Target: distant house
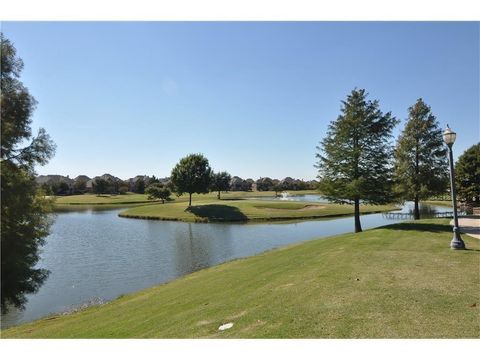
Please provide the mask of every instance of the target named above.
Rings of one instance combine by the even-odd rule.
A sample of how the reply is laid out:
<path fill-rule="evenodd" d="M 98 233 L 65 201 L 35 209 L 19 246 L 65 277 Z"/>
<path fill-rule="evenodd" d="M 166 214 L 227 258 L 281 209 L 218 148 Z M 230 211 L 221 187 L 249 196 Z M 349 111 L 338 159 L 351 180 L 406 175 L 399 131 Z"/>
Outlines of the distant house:
<path fill-rule="evenodd" d="M 67 177 L 60 175 L 39 175 L 35 180 L 39 185 L 46 184 L 59 184 L 60 182 L 64 182 L 70 185 L 73 185 L 74 181 L 75 180 L 71 179 L 67 176 Z"/>
<path fill-rule="evenodd" d="M 136 185 L 139 180 L 143 180 L 145 187 L 148 186 L 148 185 L 150 181 L 150 177 L 146 175 L 138 175 L 134 177 L 127 180 L 129 189 L 129 191 L 134 192 L 136 191 Z"/>
<path fill-rule="evenodd" d="M 80 175 L 75 178 L 74 179 L 75 182 L 82 181 L 87 182 L 92 179 L 91 178 L 85 175 Z"/>
<path fill-rule="evenodd" d="M 244 180 L 241 178 L 237 176 L 233 176 L 231 179 L 230 184 L 230 190 L 233 191 L 251 191 L 254 186 L 254 181 L 251 179 Z"/>
<path fill-rule="evenodd" d="M 93 179 L 89 179 L 91 180 L 86 181 L 86 191 L 89 192 L 93 192 Z"/>
<path fill-rule="evenodd" d="M 109 188 L 107 192 L 110 193 L 118 193 L 119 187 L 119 186 L 123 181 L 119 178 L 107 173 L 100 176 L 97 176 L 87 182 L 87 191 L 94 191 L 96 181 L 99 179 L 102 179 L 106 181 L 110 184 Z"/>
<path fill-rule="evenodd" d="M 39 175 L 35 180 L 37 184 L 43 187 L 49 187 L 55 194 L 60 195 L 68 195 L 73 192 L 73 188 L 74 180 L 68 176 L 56 175 Z"/>

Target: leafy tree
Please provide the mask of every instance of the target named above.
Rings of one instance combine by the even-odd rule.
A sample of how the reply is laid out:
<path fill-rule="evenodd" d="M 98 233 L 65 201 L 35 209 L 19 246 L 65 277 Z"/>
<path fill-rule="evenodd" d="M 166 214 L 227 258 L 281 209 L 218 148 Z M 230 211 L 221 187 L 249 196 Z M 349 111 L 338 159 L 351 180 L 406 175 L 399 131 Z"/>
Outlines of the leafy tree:
<path fill-rule="evenodd" d="M 253 179 L 248 178 L 242 182 L 242 191 L 252 191 L 253 184 L 255 183 Z"/>
<path fill-rule="evenodd" d="M 62 181 L 60 181 L 58 187 L 58 194 L 61 195 L 65 195 L 69 193 L 70 189 L 69 185 L 66 182 Z"/>
<path fill-rule="evenodd" d="M 392 136 L 391 133 L 397 122 L 390 112 L 385 114 L 380 110 L 378 101 L 367 100 L 367 95 L 364 89 L 355 89 L 347 97 L 346 101 L 342 101 L 341 113 L 336 120 L 330 123 L 327 134 L 317 147 L 318 152 L 316 156 L 318 160 L 316 166 L 319 170 L 319 189 L 328 200 L 337 203 L 346 203 L 354 205 L 355 232 L 362 232 L 360 220 L 360 202 L 368 204 L 383 204 L 391 201 L 392 174 L 391 157 L 393 149 L 389 141 Z"/>
<path fill-rule="evenodd" d="M 170 198 L 171 192 L 167 187 L 157 182 L 152 184 L 151 184 L 145 189 L 145 193 L 148 194 L 148 199 L 160 199 L 163 203 Z"/>
<path fill-rule="evenodd" d="M 216 173 L 212 174 L 211 187 L 212 191 L 218 191 L 217 198 L 220 199 L 220 192 L 223 191 L 228 191 L 230 188 L 231 175 L 227 172 L 219 172 L 221 173 Z"/>
<path fill-rule="evenodd" d="M 284 189 L 284 188 L 281 182 L 279 182 L 273 186 L 273 191 L 275 191 L 275 196 L 278 196 L 278 193 L 283 191 Z"/>
<path fill-rule="evenodd" d="M 129 189 L 128 183 L 125 181 L 118 181 L 117 187 L 118 189 L 118 193 L 123 194 L 127 193 Z"/>
<path fill-rule="evenodd" d="M 110 182 L 110 193 L 114 194 L 118 194 L 119 192 L 120 182 L 115 180 L 111 181 Z"/>
<path fill-rule="evenodd" d="M 0 71 L 1 164 L 0 172 L 1 182 L 1 311 L 6 314 L 9 304 L 22 309 L 26 301 L 26 294 L 36 292 L 48 276 L 48 270 L 34 267 L 39 259 L 39 247 L 43 245 L 51 224 L 48 214 L 49 202 L 42 196 L 43 192 L 35 181 L 34 165 L 45 165 L 55 152 L 55 146 L 44 129 L 40 129 L 37 135 L 32 139 L 31 118 L 37 102 L 18 78 L 24 66 L 22 60 L 16 56 L 16 50 L 12 43 L 0 33 L 1 52 Z M 29 141 L 28 146 L 22 146 Z"/>
<path fill-rule="evenodd" d="M 154 176 L 156 175 L 152 175 L 149 182 L 149 185 L 156 183 L 160 183 L 160 180 L 159 179 Z"/>
<path fill-rule="evenodd" d="M 100 178 L 96 178 L 93 184 L 94 185 L 93 187 L 94 193 L 100 195 L 100 194 L 104 194 L 108 192 L 110 185 L 110 184 L 106 179 Z"/>
<path fill-rule="evenodd" d="M 269 191 L 273 189 L 273 181 L 271 178 L 267 177 L 263 178 L 261 178 L 256 181 L 257 191 Z"/>
<path fill-rule="evenodd" d="M 429 106 L 420 98 L 414 105 L 409 108 L 409 116 L 404 129 L 398 139 L 395 151 L 395 189 L 401 199 L 414 201 L 414 219 L 420 219 L 419 201 L 445 192 L 448 182 L 448 166 L 445 147 L 442 136 L 442 132 Z"/>
<path fill-rule="evenodd" d="M 73 189 L 75 193 L 79 193 L 81 194 L 86 192 L 86 181 L 81 179 L 79 179 L 75 181 L 73 185 Z"/>
<path fill-rule="evenodd" d="M 145 181 L 141 178 L 139 178 L 135 183 L 134 191 L 135 193 L 144 194 L 145 190 Z"/>
<path fill-rule="evenodd" d="M 208 161 L 202 154 L 190 154 L 180 160 L 178 164 L 172 169 L 171 176 L 171 181 L 178 196 L 180 196 L 184 193 L 189 193 L 189 206 L 191 206 L 192 193 L 208 193 L 210 184 L 212 171 Z"/>
<path fill-rule="evenodd" d="M 472 146 L 463 153 L 459 158 L 455 166 L 456 183 L 459 199 L 466 202 L 469 205 L 476 206 L 480 205 L 480 143 Z"/>
<path fill-rule="evenodd" d="M 48 184 L 47 183 L 43 183 L 41 186 L 42 191 L 46 194 L 44 195 L 54 195 L 53 190 L 52 192 L 52 187 Z"/>

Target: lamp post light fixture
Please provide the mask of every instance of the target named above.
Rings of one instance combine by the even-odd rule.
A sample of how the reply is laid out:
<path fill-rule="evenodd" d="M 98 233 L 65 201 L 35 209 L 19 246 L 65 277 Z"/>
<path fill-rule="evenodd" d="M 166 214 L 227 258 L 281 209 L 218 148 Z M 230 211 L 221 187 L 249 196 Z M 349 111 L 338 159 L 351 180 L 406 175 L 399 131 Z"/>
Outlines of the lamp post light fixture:
<path fill-rule="evenodd" d="M 443 139 L 448 147 L 449 155 L 450 172 L 451 188 L 451 196 L 453 208 L 454 221 L 453 234 L 453 238 L 450 244 L 450 249 L 461 250 L 465 249 L 465 244 L 462 239 L 460 235 L 457 210 L 456 195 L 455 178 L 454 171 L 453 154 L 452 147 L 456 139 L 456 133 L 451 130 L 447 123 L 447 127 L 443 133 Z"/>

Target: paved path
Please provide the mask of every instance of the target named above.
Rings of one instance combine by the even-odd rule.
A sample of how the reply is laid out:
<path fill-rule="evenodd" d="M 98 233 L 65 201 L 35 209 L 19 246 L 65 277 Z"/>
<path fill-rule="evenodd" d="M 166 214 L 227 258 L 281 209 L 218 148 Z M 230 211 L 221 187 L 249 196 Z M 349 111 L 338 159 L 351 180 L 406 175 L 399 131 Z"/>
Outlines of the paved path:
<path fill-rule="evenodd" d="M 480 239 L 480 219 L 468 218 L 459 218 L 459 224 L 460 230 L 461 232 L 473 237 Z M 453 225 L 453 219 L 449 224 Z"/>

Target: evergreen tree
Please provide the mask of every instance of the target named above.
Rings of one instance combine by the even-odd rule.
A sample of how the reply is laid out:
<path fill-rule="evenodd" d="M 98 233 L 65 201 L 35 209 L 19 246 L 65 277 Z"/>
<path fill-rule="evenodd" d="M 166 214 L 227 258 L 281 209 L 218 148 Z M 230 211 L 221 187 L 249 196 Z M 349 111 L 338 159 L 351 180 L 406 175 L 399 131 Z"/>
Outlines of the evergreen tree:
<path fill-rule="evenodd" d="M 35 182 L 34 165 L 44 165 L 54 155 L 55 147 L 44 129 L 40 129 L 37 136 L 32 138 L 31 117 L 36 105 L 36 101 L 19 79 L 23 66 L 22 60 L 16 56 L 16 50 L 12 43 L 0 33 L 1 50 L 0 97 L 1 141 L 1 268 L 1 303 L 2 313 L 7 312 L 9 304 L 22 309 L 26 301 L 25 295 L 37 291 L 48 275 L 48 271 L 44 269 L 34 268 L 39 259 L 39 247 L 43 245 L 49 232 L 50 222 L 48 215 L 49 202 L 42 196 L 43 192 Z M 29 141 L 29 145 L 20 147 Z"/>
<path fill-rule="evenodd" d="M 360 202 L 367 204 L 384 204 L 392 201 L 392 174 L 391 157 L 393 149 L 390 143 L 391 133 L 398 121 L 389 112 L 385 114 L 380 110 L 378 101 L 367 100 L 367 95 L 364 89 L 355 89 L 347 97 L 346 101 L 342 101 L 341 113 L 338 118 L 330 123 L 326 136 L 317 148 L 318 152 L 316 156 L 318 160 L 316 166 L 319 170 L 319 189 L 328 200 L 337 203 L 346 203 L 354 205 L 354 212 L 355 232 L 362 231 L 360 220 Z"/>
<path fill-rule="evenodd" d="M 181 159 L 177 165 L 172 169 L 171 178 L 172 185 L 173 185 L 178 196 L 180 196 L 184 193 L 189 193 L 189 206 L 191 206 L 192 194 L 195 193 L 208 193 L 212 175 L 212 171 L 209 165 L 208 159 L 206 159 L 202 154 L 191 154 Z"/>
<path fill-rule="evenodd" d="M 409 116 L 404 129 L 398 139 L 395 151 L 395 189 L 402 200 L 414 201 L 414 219 L 420 219 L 419 201 L 445 192 L 448 184 L 448 160 L 446 154 L 446 149 L 438 123 L 429 106 L 420 98 L 409 110 Z"/>
<path fill-rule="evenodd" d="M 470 206 L 480 206 L 480 143 L 477 144 L 472 146 L 463 153 L 459 158 L 455 166 L 456 180 L 457 191 L 459 199 L 463 201 Z"/>

